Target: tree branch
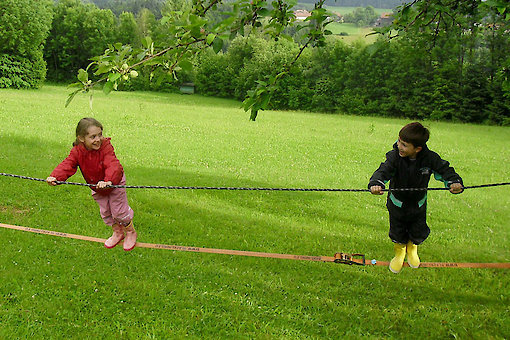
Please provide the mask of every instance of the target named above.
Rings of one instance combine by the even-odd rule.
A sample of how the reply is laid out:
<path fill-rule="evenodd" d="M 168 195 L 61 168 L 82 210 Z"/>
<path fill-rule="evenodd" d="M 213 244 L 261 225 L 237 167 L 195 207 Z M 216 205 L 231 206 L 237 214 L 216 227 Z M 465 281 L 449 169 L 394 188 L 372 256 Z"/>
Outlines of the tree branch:
<path fill-rule="evenodd" d="M 423 8 L 421 12 L 417 14 L 417 15 L 413 20 L 413 21 L 406 26 L 406 29 L 410 27 L 411 26 L 413 26 L 418 18 L 427 13 L 429 5 L 430 5 L 430 0 L 427 0 L 426 3 L 425 8 Z M 411 7 L 419 0 L 414 0 L 409 6 Z"/>

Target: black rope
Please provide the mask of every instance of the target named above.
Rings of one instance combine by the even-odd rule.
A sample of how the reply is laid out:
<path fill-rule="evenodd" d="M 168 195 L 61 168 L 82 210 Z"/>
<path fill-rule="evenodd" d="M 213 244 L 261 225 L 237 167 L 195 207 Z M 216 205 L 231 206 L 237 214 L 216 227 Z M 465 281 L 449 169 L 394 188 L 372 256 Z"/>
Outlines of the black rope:
<path fill-rule="evenodd" d="M 107 188 L 119 188 L 142 189 L 160 189 L 183 190 L 235 190 L 258 191 L 297 191 L 312 192 L 310 191 L 319 192 L 370 192 L 370 189 L 346 189 L 324 188 L 275 188 L 253 187 L 220 187 L 198 186 L 150 186 L 120 185 L 112 185 Z M 431 191 L 448 190 L 450 189 L 445 187 L 443 188 L 400 188 L 386 189 L 382 191 Z M 510 185 L 510 182 L 504 182 L 502 183 L 497 183 L 468 186 L 463 186 L 463 189 L 469 189 L 491 187 Z M 43 182 L 47 181 L 44 179 L 36 178 L 14 174 L 0 173 L 0 175 L 4 176 L 30 180 Z M 95 187 L 95 184 L 81 183 L 61 181 L 56 181 L 57 184 L 61 184 L 82 186 Z"/>

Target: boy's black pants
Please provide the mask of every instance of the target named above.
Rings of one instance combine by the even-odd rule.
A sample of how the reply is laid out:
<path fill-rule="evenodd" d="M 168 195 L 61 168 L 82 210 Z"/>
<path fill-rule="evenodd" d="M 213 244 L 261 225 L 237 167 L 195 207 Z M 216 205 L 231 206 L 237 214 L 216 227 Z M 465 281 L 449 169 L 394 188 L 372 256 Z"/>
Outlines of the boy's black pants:
<path fill-rule="evenodd" d="M 409 240 L 418 245 L 422 243 L 427 238 L 430 233 L 430 230 L 426 222 L 426 201 L 420 208 L 417 203 L 409 204 L 403 203 L 402 207 L 397 207 L 389 198 L 386 205 L 389 212 L 390 225 L 389 236 L 392 241 L 396 243 L 407 244 Z"/>

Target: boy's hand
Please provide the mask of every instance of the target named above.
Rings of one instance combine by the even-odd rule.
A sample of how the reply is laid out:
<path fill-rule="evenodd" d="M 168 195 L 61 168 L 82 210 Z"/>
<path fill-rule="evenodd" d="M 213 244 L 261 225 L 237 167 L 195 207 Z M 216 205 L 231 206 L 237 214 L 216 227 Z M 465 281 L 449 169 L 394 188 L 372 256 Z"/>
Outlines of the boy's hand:
<path fill-rule="evenodd" d="M 97 188 L 102 189 L 106 188 L 108 186 L 112 185 L 112 182 L 110 181 L 106 182 L 102 181 L 99 181 L 96 186 Z"/>
<path fill-rule="evenodd" d="M 374 186 L 370 187 L 370 192 L 375 195 L 382 195 L 383 193 L 383 188 L 380 186 Z"/>
<path fill-rule="evenodd" d="M 454 194 L 457 194 L 462 192 L 463 191 L 463 187 L 462 184 L 458 183 L 453 183 L 450 185 L 450 189 L 449 191 Z"/>
<path fill-rule="evenodd" d="M 56 181 L 57 183 L 57 179 L 54 177 L 48 176 L 50 177 L 47 177 L 46 181 L 49 185 L 54 186 L 56 186 L 57 185 Z"/>

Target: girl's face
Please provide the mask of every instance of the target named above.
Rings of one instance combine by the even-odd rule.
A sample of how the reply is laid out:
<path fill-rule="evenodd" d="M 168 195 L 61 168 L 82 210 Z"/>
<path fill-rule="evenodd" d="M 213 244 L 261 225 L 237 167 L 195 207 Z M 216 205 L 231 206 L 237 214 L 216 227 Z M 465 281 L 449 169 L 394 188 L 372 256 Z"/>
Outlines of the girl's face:
<path fill-rule="evenodd" d="M 102 129 L 96 126 L 92 126 L 87 129 L 87 134 L 84 136 L 78 136 L 78 138 L 84 145 L 88 150 L 99 150 L 102 144 L 104 138 L 102 134 Z"/>

